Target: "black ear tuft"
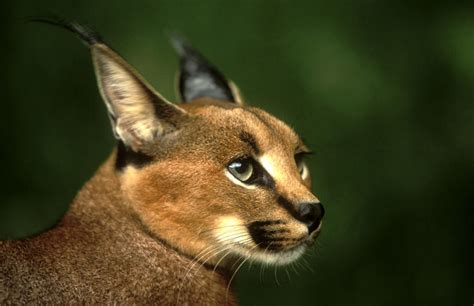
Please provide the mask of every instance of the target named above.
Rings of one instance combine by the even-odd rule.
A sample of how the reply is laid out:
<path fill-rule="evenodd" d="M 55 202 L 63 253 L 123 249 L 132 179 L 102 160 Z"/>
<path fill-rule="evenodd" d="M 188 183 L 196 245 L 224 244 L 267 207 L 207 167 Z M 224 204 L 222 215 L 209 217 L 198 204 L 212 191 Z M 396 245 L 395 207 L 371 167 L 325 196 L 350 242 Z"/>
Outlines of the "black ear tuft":
<path fill-rule="evenodd" d="M 60 17 L 54 16 L 47 17 L 43 16 L 36 16 L 27 18 L 27 21 L 32 22 L 38 22 L 60 27 L 69 31 L 75 34 L 82 40 L 89 45 L 99 44 L 104 42 L 100 35 L 96 32 L 89 28 L 76 22 L 70 22 Z"/>
<path fill-rule="evenodd" d="M 184 39 L 174 33 L 171 37 L 171 43 L 178 54 L 180 59 L 179 91 L 183 102 L 190 102 L 198 98 L 205 97 L 209 97 L 232 102 L 236 102 L 235 98 L 227 80 L 219 70 L 196 50 Z"/>

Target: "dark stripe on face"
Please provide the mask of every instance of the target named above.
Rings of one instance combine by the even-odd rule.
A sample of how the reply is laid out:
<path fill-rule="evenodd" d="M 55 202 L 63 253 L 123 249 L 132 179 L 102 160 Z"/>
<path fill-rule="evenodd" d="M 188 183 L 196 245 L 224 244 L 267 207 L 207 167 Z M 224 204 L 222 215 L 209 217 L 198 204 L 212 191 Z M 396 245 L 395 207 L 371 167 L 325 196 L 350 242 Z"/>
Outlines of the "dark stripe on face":
<path fill-rule="evenodd" d="M 282 247 L 278 242 L 283 242 L 288 240 L 285 238 L 280 237 L 276 237 L 273 235 L 281 229 L 275 229 L 271 230 L 272 226 L 278 225 L 285 224 L 285 222 L 281 220 L 266 220 L 264 221 L 256 221 L 251 223 L 247 225 L 248 230 L 252 238 L 257 245 L 261 248 L 265 249 L 269 249 L 273 246 Z"/>
<path fill-rule="evenodd" d="M 242 131 L 239 136 L 239 137 L 242 141 L 246 143 L 251 147 L 255 154 L 255 155 L 259 155 L 260 154 L 260 150 L 258 146 L 257 145 L 255 138 L 249 133 L 245 131 Z"/>
<path fill-rule="evenodd" d="M 299 220 L 299 216 L 297 211 L 294 205 L 287 199 L 282 196 L 278 196 L 277 199 L 277 203 L 280 205 L 290 213 L 295 219 Z"/>
<path fill-rule="evenodd" d="M 251 183 L 259 185 L 265 187 L 272 191 L 275 190 L 275 183 L 272 177 L 271 176 L 264 168 L 261 164 L 254 160 L 254 171 L 256 171 L 256 178 L 254 182 Z"/>
<path fill-rule="evenodd" d="M 290 231 L 290 230 L 285 228 L 281 228 L 283 229 L 271 230 L 270 230 L 266 232 L 270 235 L 272 234 L 276 234 L 289 233 Z"/>
<path fill-rule="evenodd" d="M 260 227 L 263 226 L 274 225 L 285 224 L 285 222 L 281 220 L 268 220 L 264 221 L 256 221 L 251 223 L 252 226 Z"/>
<path fill-rule="evenodd" d="M 269 131 L 274 132 L 274 128 L 267 122 L 267 120 L 257 112 L 251 109 L 247 108 L 246 110 L 253 115 L 253 116 L 267 127 Z"/>
<path fill-rule="evenodd" d="M 133 151 L 124 145 L 122 141 L 119 141 L 117 147 L 117 154 L 115 162 L 115 167 L 117 171 L 122 171 L 127 165 L 132 165 L 138 168 L 142 168 L 153 161 L 153 157 L 147 155 L 143 153 Z"/>

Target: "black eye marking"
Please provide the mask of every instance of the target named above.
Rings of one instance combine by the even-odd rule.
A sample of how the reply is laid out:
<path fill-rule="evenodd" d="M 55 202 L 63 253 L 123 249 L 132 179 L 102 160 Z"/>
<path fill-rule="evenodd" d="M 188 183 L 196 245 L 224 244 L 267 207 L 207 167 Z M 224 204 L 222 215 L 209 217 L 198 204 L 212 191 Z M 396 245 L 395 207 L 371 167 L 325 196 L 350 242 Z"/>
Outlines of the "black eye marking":
<path fill-rule="evenodd" d="M 254 137 L 249 133 L 245 131 L 242 131 L 239 136 L 239 137 L 242 141 L 246 143 L 251 147 L 254 152 L 255 155 L 259 155 L 261 151 L 260 150 Z"/>
<path fill-rule="evenodd" d="M 254 182 L 259 185 L 267 188 L 271 190 L 275 190 L 275 183 L 273 179 L 269 173 L 257 162 L 255 162 L 256 166 L 255 167 L 259 174 L 258 179 Z"/>
<path fill-rule="evenodd" d="M 280 195 L 280 196 L 277 197 L 277 203 L 280 204 L 283 208 L 289 212 L 291 216 L 298 220 L 299 218 L 298 212 L 296 210 L 295 205 L 294 205 L 287 199 Z"/>

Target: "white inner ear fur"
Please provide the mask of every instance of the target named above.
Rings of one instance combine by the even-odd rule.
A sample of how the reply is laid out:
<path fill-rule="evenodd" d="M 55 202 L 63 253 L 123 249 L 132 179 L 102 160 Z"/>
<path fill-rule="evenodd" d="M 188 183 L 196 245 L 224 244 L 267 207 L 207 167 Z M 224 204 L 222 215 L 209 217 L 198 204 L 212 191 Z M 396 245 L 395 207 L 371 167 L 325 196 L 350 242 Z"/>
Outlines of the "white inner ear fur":
<path fill-rule="evenodd" d="M 98 81 L 99 88 L 108 110 L 115 119 L 115 124 L 114 129 L 116 136 L 123 140 L 125 144 L 136 150 L 140 145 L 154 140 L 156 136 L 162 134 L 163 130 L 163 126 L 156 115 L 154 103 L 161 103 L 174 110 L 184 112 L 176 106 L 167 101 L 150 87 L 132 67 L 105 45 L 97 45 L 92 48 L 93 60 Z"/>
<path fill-rule="evenodd" d="M 246 103 L 244 103 L 244 99 L 239 89 L 236 84 L 232 81 L 231 82 L 230 80 L 228 84 L 230 88 L 234 99 L 237 104 L 242 106 Z"/>

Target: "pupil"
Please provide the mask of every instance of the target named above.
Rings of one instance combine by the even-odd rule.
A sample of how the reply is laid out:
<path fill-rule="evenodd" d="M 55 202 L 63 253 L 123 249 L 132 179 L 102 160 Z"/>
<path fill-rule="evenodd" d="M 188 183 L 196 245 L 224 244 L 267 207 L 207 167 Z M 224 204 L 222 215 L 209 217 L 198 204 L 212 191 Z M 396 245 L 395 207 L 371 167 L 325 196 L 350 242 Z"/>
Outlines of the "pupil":
<path fill-rule="evenodd" d="M 240 173 L 240 174 L 244 173 L 246 168 L 244 164 L 240 163 L 236 163 L 236 168 L 235 166 L 236 171 Z"/>

